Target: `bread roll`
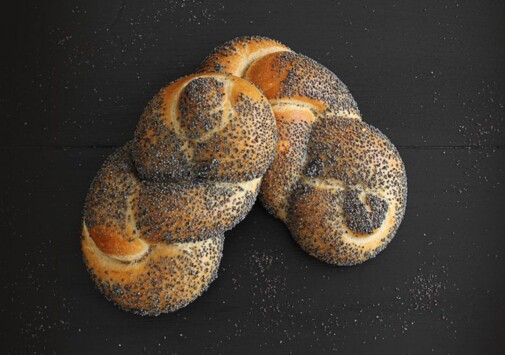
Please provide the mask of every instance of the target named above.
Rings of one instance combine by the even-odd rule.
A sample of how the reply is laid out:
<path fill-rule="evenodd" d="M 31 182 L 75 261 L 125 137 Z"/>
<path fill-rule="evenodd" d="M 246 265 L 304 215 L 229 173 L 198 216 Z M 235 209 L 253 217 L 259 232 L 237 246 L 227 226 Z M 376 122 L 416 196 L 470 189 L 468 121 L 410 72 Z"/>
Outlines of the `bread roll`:
<path fill-rule="evenodd" d="M 312 59 L 294 52 L 279 42 L 263 37 L 239 37 L 216 48 L 202 64 L 199 73 L 226 73 L 243 77 L 261 89 L 270 102 L 275 115 L 279 136 L 276 159 L 265 175 L 261 187 L 260 198 L 267 209 L 275 216 L 285 222 L 298 244 L 310 254 L 325 262 L 340 265 L 351 265 L 363 262 L 383 250 L 395 234 L 403 218 L 406 204 L 407 188 L 405 168 L 397 150 L 385 136 L 373 127 L 363 122 L 356 103 L 345 84 L 333 73 Z"/>
<path fill-rule="evenodd" d="M 173 83 L 160 91 L 147 106 L 140 120 L 133 141 L 120 148 L 107 159 L 92 184 L 85 203 L 83 223 L 82 246 L 85 263 L 97 286 L 104 295 L 122 308 L 143 315 L 156 315 L 177 310 L 191 302 L 201 294 L 216 277 L 222 254 L 224 233 L 242 220 L 254 204 L 263 175 L 274 158 L 277 136 L 274 117 L 268 102 L 258 89 L 245 80 L 227 75 L 215 74 L 188 76 Z"/>

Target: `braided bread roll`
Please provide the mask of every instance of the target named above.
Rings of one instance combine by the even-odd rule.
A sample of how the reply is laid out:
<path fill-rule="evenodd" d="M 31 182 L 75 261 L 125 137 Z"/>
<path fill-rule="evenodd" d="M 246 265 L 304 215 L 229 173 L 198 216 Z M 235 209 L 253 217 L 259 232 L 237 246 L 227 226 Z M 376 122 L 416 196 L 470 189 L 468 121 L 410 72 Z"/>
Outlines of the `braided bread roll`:
<path fill-rule="evenodd" d="M 267 100 L 256 87 L 243 79 L 220 74 L 187 76 L 162 89 L 147 106 L 137 127 L 134 140 L 116 151 L 106 161 L 92 183 L 85 203 L 83 223 L 82 246 L 85 262 L 97 286 L 106 297 L 124 309 L 143 315 L 156 315 L 177 310 L 196 299 L 216 277 L 222 254 L 224 233 L 241 221 L 252 207 L 258 193 L 261 179 L 274 157 L 277 138 L 274 117 Z"/>
<path fill-rule="evenodd" d="M 405 167 L 394 145 L 377 129 L 363 122 L 356 103 L 347 88 L 336 75 L 312 59 L 294 52 L 279 42 L 263 37 L 240 37 L 219 46 L 203 62 L 199 72 L 228 73 L 245 78 L 261 89 L 270 102 L 275 115 L 279 136 L 276 159 L 267 172 L 261 186 L 260 198 L 265 207 L 275 216 L 286 223 L 297 243 L 308 253 L 325 262 L 340 265 L 351 265 L 363 262 L 383 250 L 396 233 L 405 212 L 407 189 Z"/>

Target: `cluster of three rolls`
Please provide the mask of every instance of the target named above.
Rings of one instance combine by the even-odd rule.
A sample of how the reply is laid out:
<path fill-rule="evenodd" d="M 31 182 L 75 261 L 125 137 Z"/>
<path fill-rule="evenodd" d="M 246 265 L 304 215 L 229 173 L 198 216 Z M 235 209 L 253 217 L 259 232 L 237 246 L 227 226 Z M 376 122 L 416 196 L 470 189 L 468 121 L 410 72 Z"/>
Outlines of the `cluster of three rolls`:
<path fill-rule="evenodd" d="M 85 262 L 99 289 L 110 299 L 123 308 L 142 314 L 157 314 L 176 310 L 194 300 L 216 276 L 223 245 L 223 232 L 242 220 L 254 203 L 261 184 L 261 201 L 271 213 L 285 222 L 300 246 L 316 258 L 333 264 L 352 265 L 372 257 L 385 247 L 394 235 L 403 216 L 406 200 L 406 179 L 403 164 L 394 146 L 377 130 L 362 122 L 356 104 L 344 84 L 331 72 L 311 59 L 296 53 L 276 41 L 261 37 L 241 37 L 221 45 L 204 61 L 198 74 L 180 79 L 165 88 L 150 102 L 139 122 L 134 139 L 107 160 L 92 184 L 85 206 L 82 242 Z"/>

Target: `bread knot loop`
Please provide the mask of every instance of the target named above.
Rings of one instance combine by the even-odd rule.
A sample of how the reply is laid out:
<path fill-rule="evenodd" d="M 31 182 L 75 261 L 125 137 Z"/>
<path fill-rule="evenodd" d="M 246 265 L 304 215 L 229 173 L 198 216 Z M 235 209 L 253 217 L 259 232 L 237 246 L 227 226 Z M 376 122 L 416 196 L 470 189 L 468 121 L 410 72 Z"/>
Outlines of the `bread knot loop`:
<path fill-rule="evenodd" d="M 354 232 L 364 234 L 371 234 L 373 231 L 381 226 L 385 219 L 388 208 L 388 203 L 383 199 L 376 195 L 371 193 L 367 193 L 363 190 L 359 188 L 346 190 L 344 197 L 343 209 L 344 209 L 345 220 L 348 228 Z"/>
<path fill-rule="evenodd" d="M 199 139 L 217 129 L 221 124 L 224 114 L 226 114 L 230 106 L 228 101 L 224 83 L 212 77 L 199 77 L 190 81 L 182 91 L 179 100 L 179 118 L 181 131 L 188 139 Z"/>

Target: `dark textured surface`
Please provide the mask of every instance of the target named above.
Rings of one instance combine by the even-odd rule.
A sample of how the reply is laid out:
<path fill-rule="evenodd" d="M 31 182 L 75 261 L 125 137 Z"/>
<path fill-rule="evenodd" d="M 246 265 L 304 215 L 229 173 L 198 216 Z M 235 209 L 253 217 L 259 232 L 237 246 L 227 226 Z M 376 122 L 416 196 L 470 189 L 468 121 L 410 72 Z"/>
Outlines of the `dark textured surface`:
<path fill-rule="evenodd" d="M 505 330 L 505 217 L 505 37 L 505 4 L 499 1 L 387 1 L 370 3 L 359 1 L 257 1 L 250 3 L 235 1 L 169 1 L 152 4 L 130 0 L 103 2 L 52 1 L 45 4 L 29 1 L 12 2 L 2 13 L 3 37 L 0 138 L 1 183 L 0 206 L 3 249 L 0 261 L 1 292 L 0 321 L 0 349 L 2 353 L 183 353 L 304 353 L 338 350 L 344 353 L 503 353 L 505 344 L 502 334 Z M 407 168 L 409 193 L 406 217 L 391 245 L 375 259 L 351 268 L 332 267 L 306 255 L 292 240 L 283 224 L 257 205 L 245 220 L 227 235 L 220 275 L 203 297 L 177 313 L 156 318 L 144 318 L 120 311 L 96 292 L 82 262 L 79 241 L 82 206 L 88 186 L 106 156 L 130 139 L 138 119 L 148 100 L 164 85 L 182 75 L 191 73 L 212 48 L 236 35 L 259 34 L 276 38 L 334 70 L 350 89 L 366 121 L 380 128 L 398 146 Z"/>

